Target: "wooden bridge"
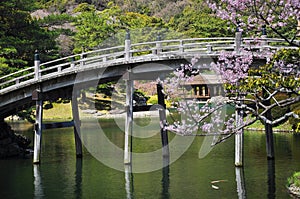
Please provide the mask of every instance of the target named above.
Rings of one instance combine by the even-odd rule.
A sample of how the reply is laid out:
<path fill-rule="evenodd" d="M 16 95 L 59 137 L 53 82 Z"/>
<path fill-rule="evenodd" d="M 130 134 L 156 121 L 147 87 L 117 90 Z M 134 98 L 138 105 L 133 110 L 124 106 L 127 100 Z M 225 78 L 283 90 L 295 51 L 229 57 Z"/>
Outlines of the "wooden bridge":
<path fill-rule="evenodd" d="M 270 50 L 277 50 L 283 48 L 293 48 L 287 46 L 284 40 L 280 39 L 270 38 L 253 39 L 251 38 L 242 38 L 241 33 L 237 32 L 235 37 L 217 38 L 199 38 L 168 40 L 131 44 L 130 37 L 126 39 L 124 45 L 108 48 L 85 52 L 44 63 L 40 63 L 39 55 L 35 54 L 35 59 L 34 66 L 0 77 L 0 119 L 2 120 L 6 117 L 35 104 L 37 108 L 36 117 L 34 151 L 34 164 L 39 162 L 42 126 L 42 113 L 43 101 L 64 98 L 72 99 L 72 106 L 75 130 L 75 138 L 77 155 L 81 157 L 81 150 L 79 117 L 77 103 L 77 93 L 74 88 L 78 89 L 83 84 L 103 83 L 113 80 L 117 80 L 123 77 L 127 83 L 127 97 L 126 101 L 127 111 L 127 116 L 125 132 L 125 152 L 124 163 L 131 163 L 130 150 L 130 141 L 132 117 L 132 106 L 133 80 L 150 78 L 155 79 L 170 72 L 184 63 L 188 63 L 191 58 L 196 57 L 199 59 L 198 64 L 202 67 L 207 67 L 211 61 L 217 59 L 221 51 L 235 51 L 239 54 L 242 47 L 247 47 L 253 51 L 254 56 L 260 59 L 264 59 Z M 162 120 L 164 113 L 161 112 Z M 163 104 L 163 97 L 160 103 Z"/>

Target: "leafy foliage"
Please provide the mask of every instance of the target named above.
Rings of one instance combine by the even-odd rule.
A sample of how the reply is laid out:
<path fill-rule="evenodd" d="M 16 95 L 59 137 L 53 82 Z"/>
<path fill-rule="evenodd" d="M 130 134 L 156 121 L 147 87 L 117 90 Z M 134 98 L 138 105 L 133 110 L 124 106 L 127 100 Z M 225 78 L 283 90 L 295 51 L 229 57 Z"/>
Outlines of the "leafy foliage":
<path fill-rule="evenodd" d="M 129 29 L 132 30 L 136 30 L 131 38 L 132 42 L 136 42 L 137 39 L 145 41 L 153 40 L 157 35 L 158 29 L 159 29 L 165 26 L 161 19 L 155 17 L 151 17 L 144 15 L 136 13 L 128 12 L 124 13 L 121 8 L 115 5 L 111 4 L 109 8 L 102 11 L 97 11 L 94 7 L 87 4 L 82 4 L 84 5 L 80 5 L 76 11 L 83 11 L 76 18 L 75 24 L 77 31 L 74 37 L 75 43 L 75 47 L 74 52 L 77 53 L 82 51 L 82 49 L 86 50 L 95 48 L 101 46 L 105 40 L 105 44 L 112 46 L 123 44 L 124 40 L 125 30 Z"/>
<path fill-rule="evenodd" d="M 211 13 L 210 9 L 208 9 L 203 3 L 198 5 L 188 6 L 183 10 L 183 12 L 175 16 L 170 20 L 169 25 L 179 32 L 183 32 L 185 34 L 189 37 L 220 37 L 233 36 L 234 32 L 227 21 L 221 20 Z"/>
<path fill-rule="evenodd" d="M 31 10 L 33 5 L 33 1 L 29 0 L 20 1 L 14 0 L 11 1 L 5 0 L 0 2 L 0 21 L 1 25 L 0 32 L 0 67 L 1 74 L 6 74 L 21 68 L 23 68 L 27 65 L 33 63 L 33 54 L 36 49 L 43 53 L 45 59 L 53 58 L 52 56 L 56 54 L 55 47 L 54 35 L 40 28 L 37 21 L 31 19 L 29 11 Z"/>

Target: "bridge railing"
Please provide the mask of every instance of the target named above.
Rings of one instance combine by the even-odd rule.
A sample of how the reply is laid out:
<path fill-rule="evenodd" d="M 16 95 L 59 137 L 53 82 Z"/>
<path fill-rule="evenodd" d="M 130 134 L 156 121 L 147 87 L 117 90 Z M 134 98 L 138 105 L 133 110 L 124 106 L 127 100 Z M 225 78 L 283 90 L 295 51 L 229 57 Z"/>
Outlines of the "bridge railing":
<path fill-rule="evenodd" d="M 241 47 L 246 47 L 251 49 L 251 50 L 260 52 L 264 50 L 277 50 L 281 48 L 287 48 L 286 43 L 283 39 L 263 38 L 258 39 L 248 38 L 242 38 L 240 33 L 236 33 L 236 37 L 214 38 L 202 38 L 182 39 L 166 40 L 131 44 L 130 39 L 125 40 L 125 44 L 122 46 L 100 49 L 69 56 L 33 66 L 2 77 L 0 77 L 0 94 L 27 84 L 34 83 L 48 79 L 54 78 L 58 76 L 62 76 L 70 73 L 74 73 L 91 68 L 97 68 L 106 67 L 110 65 L 122 64 L 130 62 L 142 61 L 147 58 L 154 59 L 165 57 L 171 58 L 178 56 L 209 55 L 207 56 L 216 55 L 224 50 L 229 51 L 234 50 L 238 52 Z"/>
<path fill-rule="evenodd" d="M 0 90 L 1 90 L 8 87 L 18 85 L 24 82 L 27 82 L 34 79 L 34 67 L 32 66 L 9 74 L 4 76 L 0 77 Z"/>
<path fill-rule="evenodd" d="M 276 38 L 272 38 L 263 37 L 259 38 L 243 38 L 243 46 L 252 50 L 260 50 L 258 51 L 267 50 L 272 50 L 276 51 L 285 48 L 293 49 L 297 49 L 299 47 L 289 46 L 289 45 L 284 39 Z M 295 42 L 299 44 L 299 41 L 295 41 Z"/>
<path fill-rule="evenodd" d="M 183 53 L 195 53 L 193 54 L 202 53 L 212 53 L 214 49 L 215 51 L 226 50 L 232 50 L 234 47 L 234 38 L 229 37 L 227 38 L 196 38 L 190 39 L 170 40 L 158 41 L 141 43 L 133 44 L 131 46 L 131 57 L 136 57 L 142 55 L 159 55 L 163 56 L 174 55 L 180 55 Z"/>

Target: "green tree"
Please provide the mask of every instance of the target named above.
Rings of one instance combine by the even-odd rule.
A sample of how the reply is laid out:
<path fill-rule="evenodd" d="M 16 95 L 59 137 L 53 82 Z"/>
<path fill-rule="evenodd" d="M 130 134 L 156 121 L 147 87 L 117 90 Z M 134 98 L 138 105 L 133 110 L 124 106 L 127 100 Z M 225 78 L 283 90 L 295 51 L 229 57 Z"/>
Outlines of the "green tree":
<path fill-rule="evenodd" d="M 160 18 L 152 17 L 145 15 L 137 13 L 129 12 L 123 12 L 120 7 L 109 3 L 109 8 L 102 11 L 98 11 L 95 7 L 88 4 L 82 4 L 74 11 L 82 13 L 76 17 L 75 24 L 77 31 L 74 37 L 75 43 L 75 47 L 74 52 L 78 53 L 83 50 L 81 49 L 88 50 L 102 46 L 103 42 L 107 45 L 114 46 L 123 44 L 124 40 L 125 30 L 129 29 L 129 30 L 133 32 L 131 39 L 133 43 L 140 41 L 151 41 L 156 40 L 157 35 L 160 29 L 165 27 L 164 22 Z"/>
<path fill-rule="evenodd" d="M 207 7 L 204 4 L 200 3 L 199 4 L 195 4 L 191 6 L 187 6 L 182 13 L 175 16 L 170 20 L 169 25 L 176 31 L 184 33 L 188 37 L 220 37 L 233 36 L 234 34 L 232 30 L 228 24 L 227 21 L 221 20 L 215 17 Z"/>
<path fill-rule="evenodd" d="M 73 11 L 81 13 L 76 17 L 75 24 L 77 31 L 74 37 L 75 42 L 74 51 L 76 53 L 82 52 L 82 49 L 86 50 L 95 48 L 100 44 L 107 38 L 115 33 L 120 27 L 120 21 L 121 11 L 118 7 L 114 6 L 110 8 L 103 11 L 97 11 L 95 7 L 84 3 L 79 6 L 79 7 Z"/>
<path fill-rule="evenodd" d="M 34 4 L 32 0 L 26 0 L 22 1 L 14 0 L 4 0 L 0 2 L 0 68 L 0 73 L 1 75 L 9 73 L 18 69 L 23 68 L 27 65 L 33 64 L 33 55 L 35 50 L 39 50 L 43 55 L 43 59 L 49 59 L 56 54 L 55 48 L 55 44 L 54 35 L 50 32 L 40 28 L 36 20 L 33 20 L 30 15 L 30 11 L 34 8 Z"/>

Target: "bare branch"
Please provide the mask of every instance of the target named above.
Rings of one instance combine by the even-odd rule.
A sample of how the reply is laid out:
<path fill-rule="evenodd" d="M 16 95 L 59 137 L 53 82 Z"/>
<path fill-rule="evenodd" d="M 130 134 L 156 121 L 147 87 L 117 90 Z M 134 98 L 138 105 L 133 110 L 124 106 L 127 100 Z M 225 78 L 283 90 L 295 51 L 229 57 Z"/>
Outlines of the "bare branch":
<path fill-rule="evenodd" d="M 276 125 L 285 120 L 289 117 L 299 118 L 299 116 L 293 112 L 290 112 L 283 115 L 283 116 L 277 119 L 272 121 L 268 119 L 263 115 L 260 115 L 258 116 L 264 123 L 269 124 L 273 126 Z"/>

